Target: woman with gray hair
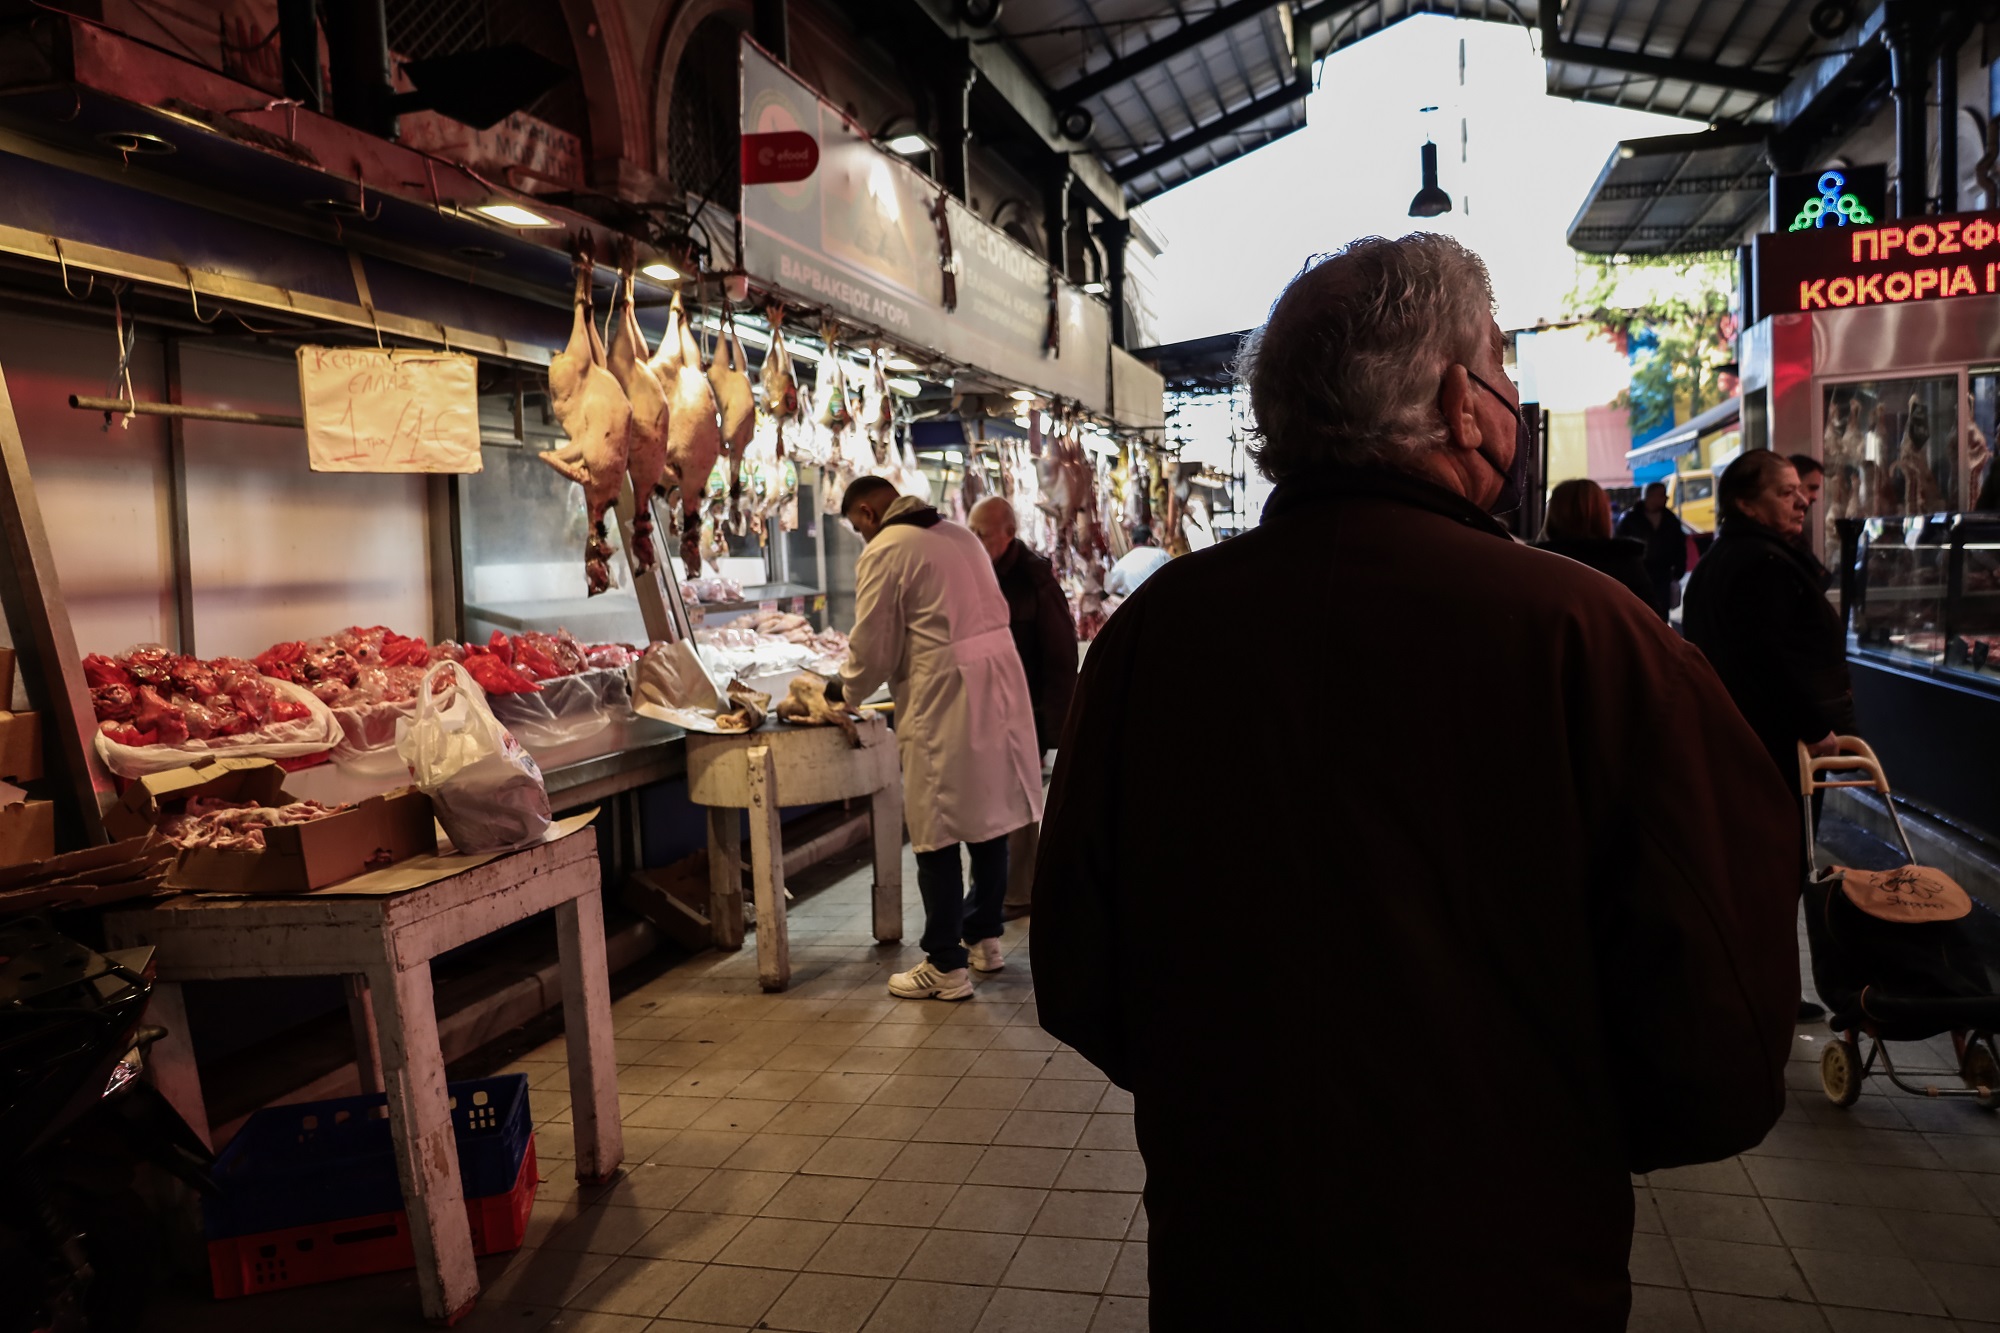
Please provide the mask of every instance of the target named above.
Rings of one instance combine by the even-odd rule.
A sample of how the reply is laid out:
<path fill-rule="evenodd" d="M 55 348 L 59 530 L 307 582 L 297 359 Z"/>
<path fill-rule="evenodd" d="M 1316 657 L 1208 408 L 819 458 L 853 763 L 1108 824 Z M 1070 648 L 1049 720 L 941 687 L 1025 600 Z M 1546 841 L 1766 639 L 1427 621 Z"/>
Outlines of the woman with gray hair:
<path fill-rule="evenodd" d="M 1153 1329 L 1624 1329 L 1635 1172 L 1728 1156 L 1757 1142 L 1781 1111 L 1797 984 L 1789 800 L 1710 668 L 1636 597 L 1582 565 L 1518 544 L 1491 515 L 1518 495 L 1521 428 L 1484 265 L 1451 238 L 1364 239 L 1307 267 L 1281 296 L 1241 359 L 1258 425 L 1257 464 L 1277 485 L 1259 528 L 1160 568 L 1111 618 L 1086 657 L 1050 795 L 1035 885 L 1033 955 L 1039 1022 L 1132 1094 L 1145 1177 Z M 1211 713 L 1191 743 L 1188 682 L 1254 683 L 1258 707 Z M 1258 635 L 1190 632 L 1222 607 L 1236 626 L 1283 626 L 1290 673 L 1274 682 Z M 1480 1036 L 1452 1042 L 1438 1077 L 1411 1073 L 1411 1034 L 1463 1033 L 1472 1022 Z M 1207 781 L 1166 813 L 1159 780 L 1194 763 Z M 1217 956 L 1231 925 L 1276 947 Z"/>

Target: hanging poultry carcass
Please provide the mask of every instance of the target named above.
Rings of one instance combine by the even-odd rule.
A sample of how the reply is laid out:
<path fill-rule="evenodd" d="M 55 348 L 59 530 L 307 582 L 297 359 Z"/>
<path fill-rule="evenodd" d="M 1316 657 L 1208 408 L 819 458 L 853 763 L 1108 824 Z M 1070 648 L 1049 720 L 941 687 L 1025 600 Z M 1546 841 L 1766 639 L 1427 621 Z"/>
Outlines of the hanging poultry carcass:
<path fill-rule="evenodd" d="M 882 468 L 891 465 L 894 446 L 895 406 L 893 396 L 888 384 L 879 348 L 871 347 L 858 420 L 859 429 L 870 444 L 876 466 Z"/>
<path fill-rule="evenodd" d="M 682 520 L 680 553 L 689 578 L 700 576 L 700 530 L 704 489 L 722 449 L 722 431 L 714 392 L 702 366 L 700 350 L 677 292 L 670 307 L 667 332 L 649 364 L 668 394 L 667 455 L 660 483 L 669 491 L 679 489 Z"/>
<path fill-rule="evenodd" d="M 732 496 L 740 490 L 742 458 L 756 425 L 754 390 L 748 374 L 748 362 L 735 331 L 733 319 L 725 318 L 707 374 L 719 408 L 723 446 L 732 461 Z"/>
<path fill-rule="evenodd" d="M 632 412 L 627 469 L 634 491 L 633 541 L 630 556 L 636 570 L 652 570 L 658 558 L 654 542 L 653 500 L 662 492 L 661 481 L 668 454 L 668 403 L 665 389 L 650 364 L 643 332 L 638 325 L 634 300 L 634 256 L 628 253 L 622 278 L 621 297 L 608 351 L 608 369 L 624 389 Z"/>
<path fill-rule="evenodd" d="M 777 424 L 776 453 L 781 459 L 787 452 L 786 429 L 800 420 L 802 407 L 790 349 L 785 340 L 782 326 L 784 306 L 772 303 L 765 311 L 772 338 L 759 375 L 764 395 L 764 407 Z"/>
<path fill-rule="evenodd" d="M 587 239 L 576 254 L 575 316 L 570 341 L 564 349 L 551 357 L 549 375 L 551 406 L 569 441 L 565 448 L 540 452 L 540 460 L 583 487 L 589 531 L 585 565 L 588 595 L 595 596 L 610 587 L 610 547 L 605 520 L 622 487 L 628 469 L 632 408 L 624 390 L 606 365 L 607 353 L 595 329 L 592 308 L 592 264 Z"/>

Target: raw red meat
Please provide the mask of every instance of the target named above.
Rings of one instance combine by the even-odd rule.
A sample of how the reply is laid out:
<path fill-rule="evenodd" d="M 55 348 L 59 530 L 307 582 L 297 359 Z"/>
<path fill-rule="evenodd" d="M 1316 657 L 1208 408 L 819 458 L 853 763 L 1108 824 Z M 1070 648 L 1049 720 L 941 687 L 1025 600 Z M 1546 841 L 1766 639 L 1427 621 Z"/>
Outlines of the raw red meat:
<path fill-rule="evenodd" d="M 137 701 L 135 693 L 130 685 L 121 683 L 107 683 L 92 687 L 91 693 L 96 716 L 101 721 L 129 721 L 136 711 Z"/>
<path fill-rule="evenodd" d="M 502 694 L 539 692 L 541 687 L 517 669 L 488 650 L 474 648 L 468 651 L 463 664 L 468 672 L 487 694 Z"/>
<path fill-rule="evenodd" d="M 133 720 L 134 727 L 142 732 L 153 732 L 158 743 L 179 744 L 190 738 L 187 721 L 182 711 L 173 707 L 152 685 L 142 685 L 137 693 L 137 707 Z"/>
<path fill-rule="evenodd" d="M 135 683 L 130 673 L 114 659 L 92 653 L 84 659 L 83 666 L 87 683 L 93 690 L 99 687 L 116 685 L 131 688 Z"/>

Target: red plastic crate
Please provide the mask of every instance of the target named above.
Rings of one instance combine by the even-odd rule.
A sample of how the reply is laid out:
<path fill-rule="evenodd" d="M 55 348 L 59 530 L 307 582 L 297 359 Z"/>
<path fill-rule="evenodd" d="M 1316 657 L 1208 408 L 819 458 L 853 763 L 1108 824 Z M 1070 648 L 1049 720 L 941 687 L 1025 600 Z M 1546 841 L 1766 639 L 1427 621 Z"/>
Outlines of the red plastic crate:
<path fill-rule="evenodd" d="M 397 1211 L 210 1241 L 208 1251 L 215 1296 L 222 1299 L 324 1282 L 353 1276 L 409 1269 L 416 1265 L 407 1212 Z M 509 1252 L 522 1246 L 539 1180 L 533 1138 L 529 1137 L 515 1185 L 508 1193 L 464 1200 L 475 1255 Z"/>

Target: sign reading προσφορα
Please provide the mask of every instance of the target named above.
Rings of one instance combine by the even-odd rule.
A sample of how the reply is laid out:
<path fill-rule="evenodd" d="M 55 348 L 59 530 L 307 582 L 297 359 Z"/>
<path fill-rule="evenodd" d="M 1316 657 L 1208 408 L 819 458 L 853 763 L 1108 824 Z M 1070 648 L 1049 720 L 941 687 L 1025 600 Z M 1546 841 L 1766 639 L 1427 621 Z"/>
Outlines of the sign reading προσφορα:
<path fill-rule="evenodd" d="M 462 353 L 306 345 L 297 350 L 301 394 L 311 469 L 320 472 L 425 473 L 473 473 L 481 470 L 476 358 Z"/>
<path fill-rule="evenodd" d="M 1773 315 L 2000 293 L 2000 214 L 1965 214 L 1757 235 L 1753 249 L 1757 292 L 1756 319 Z"/>

